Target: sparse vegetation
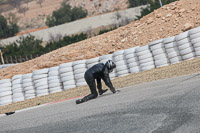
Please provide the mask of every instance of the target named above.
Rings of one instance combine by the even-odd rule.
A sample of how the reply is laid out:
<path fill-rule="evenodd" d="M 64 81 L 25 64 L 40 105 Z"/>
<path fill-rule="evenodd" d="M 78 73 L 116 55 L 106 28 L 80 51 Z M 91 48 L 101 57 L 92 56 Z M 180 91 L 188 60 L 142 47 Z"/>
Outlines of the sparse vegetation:
<path fill-rule="evenodd" d="M 47 18 L 46 25 L 50 27 L 62 24 L 73 21 L 75 21 L 75 20 L 83 18 L 87 16 L 87 11 L 82 8 L 83 7 L 77 7 L 73 8 L 72 9 L 70 5 L 63 2 L 61 6 L 62 7 L 57 10 L 53 12 L 52 16 L 48 16 Z"/>
<path fill-rule="evenodd" d="M 17 33 L 19 32 L 19 28 L 17 24 L 12 21 L 11 21 L 8 23 L 6 18 L 4 16 L 0 15 L 0 38 L 5 38 L 13 36 Z"/>
<path fill-rule="evenodd" d="M 139 19 L 143 17 L 144 16 L 145 16 L 150 13 L 159 8 L 160 8 L 160 5 L 159 0 L 144 0 L 147 1 L 147 5 L 148 4 L 146 8 L 142 9 L 141 14 L 140 16 L 137 16 L 137 19 Z M 176 0 L 162 0 L 162 4 L 165 5 L 175 1 L 178 1 Z"/>

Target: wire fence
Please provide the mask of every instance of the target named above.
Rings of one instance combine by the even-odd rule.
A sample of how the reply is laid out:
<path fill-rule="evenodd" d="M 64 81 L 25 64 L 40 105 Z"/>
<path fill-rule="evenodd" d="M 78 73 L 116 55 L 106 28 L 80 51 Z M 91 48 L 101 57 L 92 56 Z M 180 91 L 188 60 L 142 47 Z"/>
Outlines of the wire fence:
<path fill-rule="evenodd" d="M 1 58 L 0 63 L 1 64 L 10 64 L 21 63 L 26 61 L 31 60 L 35 58 L 41 56 L 39 55 L 21 55 L 19 56 L 3 56 L 3 58 Z"/>

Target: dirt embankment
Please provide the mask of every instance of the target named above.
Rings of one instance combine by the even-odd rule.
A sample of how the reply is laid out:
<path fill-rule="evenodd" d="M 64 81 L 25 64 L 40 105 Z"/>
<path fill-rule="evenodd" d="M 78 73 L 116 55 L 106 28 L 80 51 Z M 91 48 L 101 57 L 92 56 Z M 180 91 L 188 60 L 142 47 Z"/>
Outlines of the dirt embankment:
<path fill-rule="evenodd" d="M 73 44 L 56 50 L 35 59 L 7 68 L 0 70 L 0 79 L 10 78 L 17 74 L 26 74 L 38 69 L 46 68 L 59 65 L 62 63 L 83 59 L 86 59 L 102 55 L 111 53 L 115 51 L 132 47 L 140 45 L 145 45 L 150 42 L 158 39 L 176 35 L 184 31 L 195 27 L 200 26 L 200 1 L 194 0 L 181 0 L 176 2 L 175 2 L 165 6 L 142 18 L 142 19 L 107 33 Z"/>

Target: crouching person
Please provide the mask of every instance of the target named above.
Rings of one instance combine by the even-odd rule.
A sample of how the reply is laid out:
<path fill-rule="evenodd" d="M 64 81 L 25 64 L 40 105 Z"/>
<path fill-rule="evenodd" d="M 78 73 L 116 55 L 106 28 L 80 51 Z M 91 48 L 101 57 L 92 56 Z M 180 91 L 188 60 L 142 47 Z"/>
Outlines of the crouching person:
<path fill-rule="evenodd" d="M 110 88 L 111 92 L 116 93 L 116 91 L 112 84 L 112 83 L 109 77 L 109 73 L 111 73 L 116 66 L 116 65 L 112 60 L 108 60 L 105 64 L 105 66 L 103 63 L 99 63 L 93 66 L 86 71 L 84 76 L 85 80 L 87 83 L 90 89 L 91 93 L 83 98 L 78 100 L 76 100 L 76 104 L 79 104 L 85 102 L 89 100 L 94 99 L 99 95 L 97 94 L 101 95 L 107 91 L 107 89 L 105 90 L 102 89 L 101 78 L 105 83 L 109 88 Z M 97 82 L 97 88 L 96 90 L 96 86 L 95 79 Z M 97 91 L 98 88 L 98 92 Z"/>

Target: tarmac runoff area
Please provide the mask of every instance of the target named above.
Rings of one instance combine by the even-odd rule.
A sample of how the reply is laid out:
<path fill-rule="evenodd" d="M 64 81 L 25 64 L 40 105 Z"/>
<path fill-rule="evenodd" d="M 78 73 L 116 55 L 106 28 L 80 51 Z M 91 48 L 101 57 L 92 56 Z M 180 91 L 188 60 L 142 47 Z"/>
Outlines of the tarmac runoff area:
<path fill-rule="evenodd" d="M 38 132 L 59 133 L 63 132 L 72 133 L 76 133 L 80 132 L 87 133 L 96 132 L 113 133 L 117 132 L 132 133 L 172 133 L 196 133 L 200 131 L 199 125 L 200 121 L 199 117 L 200 115 L 200 90 L 199 86 L 200 80 L 200 73 L 159 80 L 121 88 L 119 93 L 113 94 L 109 91 L 95 99 L 78 105 L 74 104 L 77 98 L 69 100 L 61 101 L 43 106 L 41 107 L 19 112 L 9 116 L 0 117 L 0 132 L 2 133 L 6 132 L 13 133 L 33 133 Z"/>
<path fill-rule="evenodd" d="M 127 76 L 117 78 L 112 81 L 116 89 L 117 89 L 138 84 L 140 84 L 157 80 L 169 78 L 186 75 L 198 73 L 200 72 L 200 58 L 195 58 L 197 59 L 190 60 L 164 67 L 162 67 L 154 69 L 133 74 L 130 74 Z M 81 86 L 83 87 L 79 87 L 61 92 L 56 93 L 31 99 L 30 99 L 23 101 L 0 107 L 0 114 L 4 114 L 8 112 L 11 112 L 28 108 L 58 101 L 72 98 L 77 97 L 86 96 L 89 92 L 89 90 L 87 86 Z M 102 88 L 107 88 L 104 84 Z"/>

